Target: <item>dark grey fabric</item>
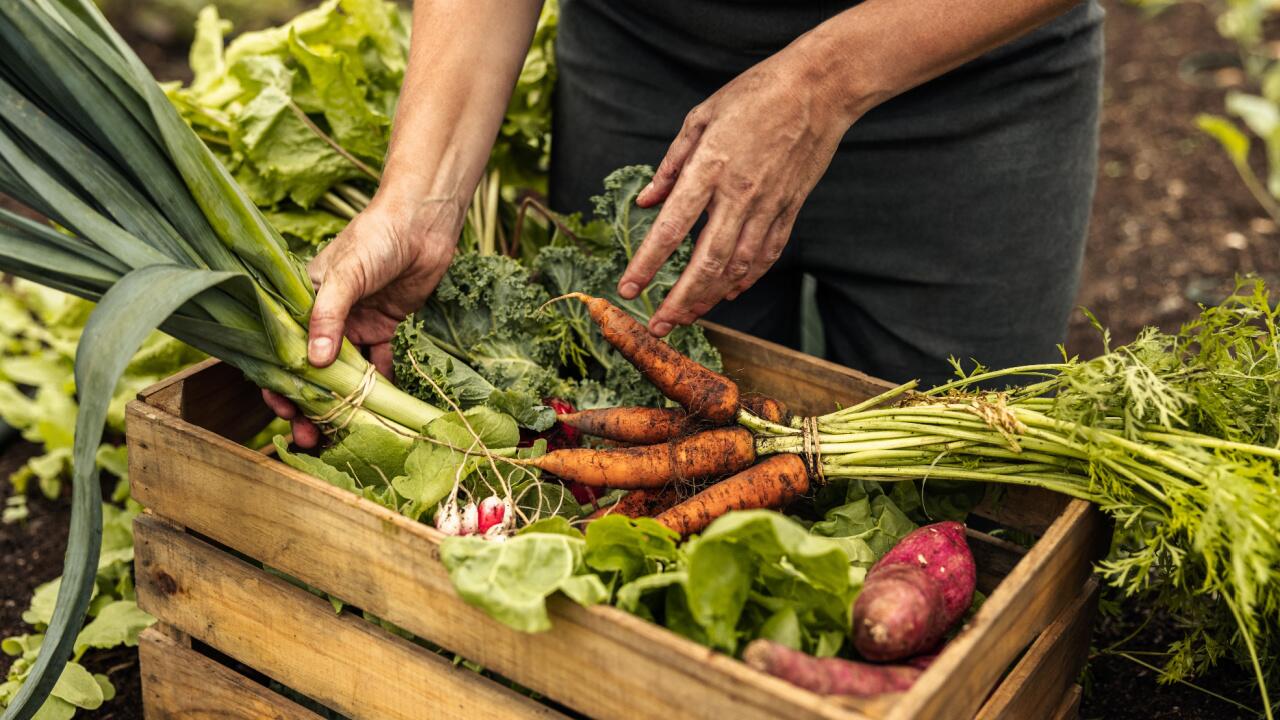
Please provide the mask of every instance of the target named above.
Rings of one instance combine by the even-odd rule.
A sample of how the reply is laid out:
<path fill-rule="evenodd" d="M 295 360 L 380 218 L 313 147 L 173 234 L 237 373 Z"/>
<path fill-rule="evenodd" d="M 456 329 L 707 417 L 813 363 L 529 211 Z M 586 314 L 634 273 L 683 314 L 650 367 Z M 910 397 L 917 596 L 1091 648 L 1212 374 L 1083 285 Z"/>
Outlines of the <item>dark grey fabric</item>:
<path fill-rule="evenodd" d="M 847 133 L 830 167 L 800 213 L 790 244 L 775 268 L 751 290 L 713 310 L 710 318 L 791 346 L 798 346 L 801 274 L 814 274 L 830 359 L 895 381 L 918 377 L 932 384 L 950 375 L 947 357 L 974 358 L 992 366 L 1051 360 L 1063 336 L 1077 285 L 1094 183 L 1101 74 L 1101 8 L 1092 0 L 1025 36 L 871 111 Z M 609 170 L 628 164 L 659 162 L 688 110 L 736 75 L 851 3 L 767 0 L 562 0 L 551 185 L 553 207 L 582 210 Z"/>

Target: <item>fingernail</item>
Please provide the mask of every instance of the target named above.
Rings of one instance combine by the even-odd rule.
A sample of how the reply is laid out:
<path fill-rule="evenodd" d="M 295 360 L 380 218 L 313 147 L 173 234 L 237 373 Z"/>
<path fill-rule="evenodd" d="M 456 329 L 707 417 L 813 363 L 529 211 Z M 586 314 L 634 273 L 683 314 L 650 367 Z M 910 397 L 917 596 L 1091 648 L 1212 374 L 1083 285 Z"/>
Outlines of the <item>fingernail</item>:
<path fill-rule="evenodd" d="M 653 327 L 653 333 L 658 336 L 664 336 L 670 333 L 672 329 L 672 324 L 665 322 L 658 322 Z"/>
<path fill-rule="evenodd" d="M 643 190 L 641 194 L 646 194 L 654 190 L 654 182 L 650 181 Z"/>
<path fill-rule="evenodd" d="M 309 358 L 313 364 L 320 363 L 326 363 L 330 361 L 332 352 L 333 344 L 330 338 L 324 337 L 319 337 L 311 340 L 309 346 Z"/>
<path fill-rule="evenodd" d="M 635 282 L 625 282 L 620 286 L 619 291 L 620 295 L 626 299 L 633 299 L 639 292 L 640 288 Z"/>

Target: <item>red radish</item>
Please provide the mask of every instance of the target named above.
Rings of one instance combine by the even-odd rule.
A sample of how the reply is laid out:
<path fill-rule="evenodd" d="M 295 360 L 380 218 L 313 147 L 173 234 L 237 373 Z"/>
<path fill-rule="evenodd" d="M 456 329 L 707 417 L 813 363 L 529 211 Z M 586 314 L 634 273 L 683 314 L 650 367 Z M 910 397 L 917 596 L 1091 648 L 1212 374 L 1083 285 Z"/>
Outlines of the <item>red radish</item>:
<path fill-rule="evenodd" d="M 462 509 L 460 519 L 460 534 L 467 535 L 477 534 L 479 525 L 479 514 L 477 506 L 473 503 L 469 502 Z"/>
<path fill-rule="evenodd" d="M 907 535 L 875 564 L 868 574 L 868 579 L 878 570 L 894 565 L 911 565 L 919 567 L 937 582 L 944 602 L 945 624 L 949 627 L 964 616 L 971 605 L 976 585 L 976 564 L 967 543 L 964 524 L 948 521 L 921 527 Z"/>
<path fill-rule="evenodd" d="M 943 616 L 944 603 L 940 588 L 924 571 L 914 565 L 893 565 L 869 574 L 853 606 L 853 632 L 854 646 L 863 658 L 874 661 L 898 661 L 935 648 L 950 625 Z"/>
<path fill-rule="evenodd" d="M 837 658 L 817 658 L 767 639 L 757 639 L 749 644 L 744 651 L 742 660 L 752 667 L 787 681 L 794 685 L 820 694 L 868 697 L 891 692 L 901 692 L 909 689 L 923 672 L 920 668 L 904 665 L 876 665 Z"/>
<path fill-rule="evenodd" d="M 501 527 L 507 515 L 505 501 L 497 496 L 488 496 L 480 504 L 478 510 L 478 523 L 477 528 L 479 533 L 484 534 L 494 527 Z"/>

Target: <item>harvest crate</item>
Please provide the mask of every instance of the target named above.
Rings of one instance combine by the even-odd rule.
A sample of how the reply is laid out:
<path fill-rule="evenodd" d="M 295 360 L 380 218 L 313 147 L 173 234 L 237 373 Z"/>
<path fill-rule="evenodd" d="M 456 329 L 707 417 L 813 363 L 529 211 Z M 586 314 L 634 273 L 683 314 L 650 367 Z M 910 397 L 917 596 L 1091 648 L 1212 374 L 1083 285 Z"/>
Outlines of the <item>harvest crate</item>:
<path fill-rule="evenodd" d="M 272 689 L 283 687 L 319 706 L 352 718 L 555 718 L 574 715 L 602 718 L 786 718 L 844 720 L 927 718 L 1052 718 L 1072 716 L 1079 692 L 1074 683 L 1086 655 L 1096 592 L 1090 568 L 1110 534 L 1093 506 L 1045 492 L 1009 491 L 979 509 L 994 524 L 1038 537 L 1030 551 L 982 532 L 969 531 L 987 602 L 910 692 L 866 702 L 825 698 L 789 685 L 610 606 L 583 608 L 561 597 L 549 602 L 553 629 L 535 636 L 510 630 L 462 601 L 453 590 L 437 553 L 442 534 L 239 445 L 269 418 L 257 391 L 226 365 L 208 361 L 145 390 L 127 409 L 132 495 L 149 509 L 135 524 L 137 592 L 140 604 L 160 621 L 142 640 L 142 671 L 147 717 L 316 718 L 320 716 Z M 709 335 L 724 355 L 726 371 L 746 389 L 784 398 L 796 412 L 817 413 L 866 398 L 887 386 L 865 375 L 725 329 L 708 326 Z M 412 633 L 422 644 L 407 641 L 290 583 L 263 566 L 289 575 Z M 457 653 L 509 681 L 502 683 L 452 662 L 426 645 Z M 551 702 L 540 702 L 510 688 L 514 683 Z"/>

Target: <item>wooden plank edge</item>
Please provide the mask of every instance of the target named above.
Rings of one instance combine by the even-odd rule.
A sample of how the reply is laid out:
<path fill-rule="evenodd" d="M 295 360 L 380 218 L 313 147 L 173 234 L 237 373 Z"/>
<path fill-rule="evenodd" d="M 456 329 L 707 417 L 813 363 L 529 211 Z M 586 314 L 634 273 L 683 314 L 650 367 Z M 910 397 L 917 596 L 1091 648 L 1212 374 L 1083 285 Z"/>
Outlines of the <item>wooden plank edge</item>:
<path fill-rule="evenodd" d="M 920 679 L 887 716 L 893 720 L 928 720 L 970 716 L 975 713 L 1010 663 L 1075 597 L 1075 592 L 1064 589 L 1082 587 L 1096 557 L 1097 533 L 1102 524 L 1097 508 L 1081 501 L 1074 501 L 996 589 L 965 628 L 949 644 Z"/>
<path fill-rule="evenodd" d="M 256 720 L 263 717 L 278 720 L 321 720 L 320 716 L 285 697 L 245 677 L 239 673 L 179 643 L 156 627 L 145 630 L 139 637 L 140 672 L 145 717 L 149 720 L 164 720 L 170 718 L 236 720 Z"/>
<path fill-rule="evenodd" d="M 1098 594 L 1099 583 L 1096 578 L 1089 578 L 1079 595 L 1040 635 L 993 693 L 976 716 L 976 720 L 1017 720 L 1033 716 L 1034 711 L 1043 711 L 1046 716 L 1057 710 L 1059 702 L 1076 682 L 1088 656 L 1089 643 Z"/>
<path fill-rule="evenodd" d="M 1071 687 L 1064 697 L 1057 711 L 1053 716 L 1053 720 L 1078 720 L 1082 701 L 1083 689 L 1080 685 L 1076 684 Z"/>
<path fill-rule="evenodd" d="M 416 718 L 424 707 L 432 707 L 436 717 L 498 717 L 565 720 L 560 713 L 471 670 L 454 665 L 445 658 L 354 616 L 336 614 L 327 601 L 150 517 L 140 516 L 135 522 L 137 593 L 140 607 L 215 649 L 347 716 L 359 718 Z M 348 650 L 325 654 L 309 645 L 307 638 L 324 638 L 324 643 L 337 643 Z M 403 714 L 382 702 L 386 697 L 412 701 Z M 415 692 L 434 694 L 419 704 L 410 696 Z M 376 682 L 388 683 L 379 696 Z M 261 628 L 269 615 L 274 621 Z"/>

